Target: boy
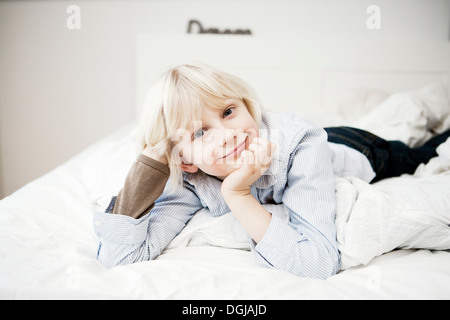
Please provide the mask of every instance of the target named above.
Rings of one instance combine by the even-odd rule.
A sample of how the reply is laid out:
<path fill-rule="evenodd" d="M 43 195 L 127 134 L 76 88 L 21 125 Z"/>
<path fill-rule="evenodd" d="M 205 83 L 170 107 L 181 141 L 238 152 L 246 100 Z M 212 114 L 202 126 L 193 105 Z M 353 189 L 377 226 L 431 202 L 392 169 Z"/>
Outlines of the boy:
<path fill-rule="evenodd" d="M 199 209 L 206 207 L 214 217 L 231 212 L 252 238 L 252 248 L 258 261 L 269 267 L 285 270 L 299 276 L 325 279 L 339 271 L 340 259 L 336 241 L 334 176 L 355 176 L 369 182 L 411 171 L 435 155 L 436 141 L 418 150 L 411 149 L 399 142 L 389 142 L 364 131 L 346 127 L 321 129 L 294 114 L 262 113 L 257 100 L 251 89 L 239 78 L 204 65 L 182 65 L 168 71 L 151 90 L 141 119 L 139 135 L 140 154 L 130 170 L 123 188 L 104 213 L 95 213 L 95 229 L 99 238 L 98 259 L 107 267 L 154 259 L 179 232 Z M 290 216 L 288 224 L 268 211 L 261 204 L 272 203 L 283 205 Z M 406 160 L 409 166 L 396 162 Z"/>

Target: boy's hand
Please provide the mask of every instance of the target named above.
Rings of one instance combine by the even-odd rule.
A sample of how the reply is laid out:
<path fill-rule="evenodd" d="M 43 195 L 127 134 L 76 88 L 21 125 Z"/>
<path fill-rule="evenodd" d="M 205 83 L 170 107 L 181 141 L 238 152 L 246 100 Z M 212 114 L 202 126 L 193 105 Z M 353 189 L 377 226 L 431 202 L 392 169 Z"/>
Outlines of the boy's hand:
<path fill-rule="evenodd" d="M 142 153 L 143 154 L 165 165 L 168 165 L 168 161 L 166 156 L 158 153 L 153 146 L 146 145 Z"/>
<path fill-rule="evenodd" d="M 251 186 L 269 167 L 277 145 L 258 137 L 253 139 L 253 140 L 249 146 L 249 150 L 244 150 L 241 154 L 237 162 L 243 164 L 240 168 L 231 173 L 228 177 L 223 180 L 221 190 L 224 197 L 232 196 L 236 195 L 241 196 L 249 195 Z"/>

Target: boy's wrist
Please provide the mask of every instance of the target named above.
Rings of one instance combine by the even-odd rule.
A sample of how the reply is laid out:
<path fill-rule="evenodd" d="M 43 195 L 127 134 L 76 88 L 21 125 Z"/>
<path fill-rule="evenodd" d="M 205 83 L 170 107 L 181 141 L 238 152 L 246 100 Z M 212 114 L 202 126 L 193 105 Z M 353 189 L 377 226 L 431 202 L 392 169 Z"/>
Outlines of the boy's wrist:
<path fill-rule="evenodd" d="M 264 236 L 269 226 L 271 219 L 271 215 L 250 192 L 246 193 L 238 192 L 233 192 L 223 194 L 226 203 L 237 220 L 244 228 L 255 242 L 259 243 Z"/>
<path fill-rule="evenodd" d="M 242 203 L 242 201 L 248 198 L 253 198 L 253 196 L 250 191 L 250 189 L 246 190 L 242 189 L 243 190 L 222 190 L 222 195 L 226 203 L 230 206 L 231 206 L 235 203 Z"/>

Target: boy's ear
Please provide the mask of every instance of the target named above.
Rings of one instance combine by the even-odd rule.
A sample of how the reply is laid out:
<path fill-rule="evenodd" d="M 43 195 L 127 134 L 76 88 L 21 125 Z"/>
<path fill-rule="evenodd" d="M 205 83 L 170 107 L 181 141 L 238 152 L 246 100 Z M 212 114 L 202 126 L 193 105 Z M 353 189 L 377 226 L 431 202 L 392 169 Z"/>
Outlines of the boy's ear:
<path fill-rule="evenodd" d="M 181 169 L 186 172 L 190 173 L 194 173 L 198 171 L 199 169 L 196 165 L 192 164 L 187 164 L 183 162 L 181 164 Z"/>

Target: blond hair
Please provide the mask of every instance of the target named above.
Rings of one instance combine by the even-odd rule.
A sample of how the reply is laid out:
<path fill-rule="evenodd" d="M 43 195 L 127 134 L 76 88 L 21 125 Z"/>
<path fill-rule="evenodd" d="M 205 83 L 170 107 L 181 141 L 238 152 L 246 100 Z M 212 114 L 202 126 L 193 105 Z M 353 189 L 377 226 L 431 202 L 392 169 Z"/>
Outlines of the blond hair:
<path fill-rule="evenodd" d="M 146 145 L 152 145 L 159 154 L 167 157 L 170 170 L 170 185 L 172 190 L 183 184 L 183 176 L 181 168 L 172 158 L 172 151 L 173 145 L 171 139 L 178 129 L 184 129 L 201 118 L 201 110 L 203 106 L 214 108 L 220 108 L 224 106 L 224 101 L 231 98 L 240 99 L 245 105 L 259 127 L 261 120 L 261 108 L 255 93 L 248 84 L 238 77 L 203 64 L 185 64 L 174 67 L 166 72 L 150 89 L 146 99 L 140 121 L 137 144 L 138 152 L 142 152 Z"/>

